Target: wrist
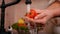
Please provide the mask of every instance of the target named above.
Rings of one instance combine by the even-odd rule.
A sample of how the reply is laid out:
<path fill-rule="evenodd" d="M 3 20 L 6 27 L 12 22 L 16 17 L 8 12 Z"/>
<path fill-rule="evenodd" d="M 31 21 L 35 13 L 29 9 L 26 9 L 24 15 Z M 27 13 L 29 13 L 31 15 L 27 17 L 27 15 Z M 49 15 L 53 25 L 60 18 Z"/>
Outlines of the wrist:
<path fill-rule="evenodd" d="M 54 17 L 60 16 L 60 8 L 55 9 L 53 10 L 54 14 Z"/>
<path fill-rule="evenodd" d="M 57 16 L 55 14 L 57 13 L 53 10 L 50 11 L 52 15 L 52 17 L 53 17 Z"/>
<path fill-rule="evenodd" d="M 55 12 L 52 10 L 47 10 L 47 13 L 51 16 L 49 17 L 54 17 L 55 16 Z"/>

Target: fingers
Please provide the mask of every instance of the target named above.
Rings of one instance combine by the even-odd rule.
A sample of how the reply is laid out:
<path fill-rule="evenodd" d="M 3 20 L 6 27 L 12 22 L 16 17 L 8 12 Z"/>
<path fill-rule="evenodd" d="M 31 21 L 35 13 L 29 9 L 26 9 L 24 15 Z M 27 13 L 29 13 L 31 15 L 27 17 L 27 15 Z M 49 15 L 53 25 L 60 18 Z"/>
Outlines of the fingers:
<path fill-rule="evenodd" d="M 39 13 L 34 19 L 27 17 L 24 18 L 25 20 L 29 22 L 40 23 L 45 24 L 48 19 L 47 15 L 48 16 L 46 13 L 47 12 L 43 12 L 46 10 L 39 10 L 33 9 Z"/>
<path fill-rule="evenodd" d="M 41 19 L 45 17 L 46 16 L 48 16 L 44 13 L 42 13 L 38 15 L 34 18 L 37 19 Z"/>
<path fill-rule="evenodd" d="M 47 22 L 48 18 L 46 15 L 44 18 L 40 19 L 34 19 L 34 20 L 28 17 L 25 17 L 25 21 L 28 22 L 26 21 L 30 22 L 37 23 L 45 24 Z"/>
<path fill-rule="evenodd" d="M 36 20 L 33 22 L 38 23 L 45 24 L 45 21 L 38 19 L 40 20 Z"/>
<path fill-rule="evenodd" d="M 48 22 L 48 17 L 47 16 L 41 19 L 34 20 L 35 24 L 36 23 L 46 24 L 47 20 Z"/>
<path fill-rule="evenodd" d="M 46 16 L 45 10 L 36 10 L 40 12 L 39 13 L 35 18 L 36 19 L 41 19 Z"/>

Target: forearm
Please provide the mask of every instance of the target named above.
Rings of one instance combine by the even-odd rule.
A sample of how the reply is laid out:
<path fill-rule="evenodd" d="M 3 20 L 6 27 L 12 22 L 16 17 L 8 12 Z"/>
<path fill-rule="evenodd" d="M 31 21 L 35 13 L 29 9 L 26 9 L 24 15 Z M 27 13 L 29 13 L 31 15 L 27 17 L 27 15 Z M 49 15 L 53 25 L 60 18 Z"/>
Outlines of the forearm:
<path fill-rule="evenodd" d="M 60 16 L 60 3 L 56 2 L 54 3 L 46 9 L 52 11 L 53 11 L 54 15 L 52 16 Z"/>
<path fill-rule="evenodd" d="M 55 16 L 60 16 L 60 6 L 59 8 L 53 9 L 54 15 Z"/>

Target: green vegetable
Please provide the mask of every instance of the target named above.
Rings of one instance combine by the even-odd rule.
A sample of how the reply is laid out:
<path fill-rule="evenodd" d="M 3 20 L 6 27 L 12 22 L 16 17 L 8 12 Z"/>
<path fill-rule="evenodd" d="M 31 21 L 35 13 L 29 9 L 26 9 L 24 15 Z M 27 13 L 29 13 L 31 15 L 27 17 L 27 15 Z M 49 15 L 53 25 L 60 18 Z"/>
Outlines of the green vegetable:
<path fill-rule="evenodd" d="M 20 26 L 19 28 L 18 23 L 14 23 L 12 26 L 13 29 L 17 30 L 21 29 L 20 30 L 28 31 L 28 28 L 23 26 Z"/>
<path fill-rule="evenodd" d="M 16 30 L 17 28 L 18 30 L 18 23 L 16 23 L 12 25 L 12 28 Z"/>

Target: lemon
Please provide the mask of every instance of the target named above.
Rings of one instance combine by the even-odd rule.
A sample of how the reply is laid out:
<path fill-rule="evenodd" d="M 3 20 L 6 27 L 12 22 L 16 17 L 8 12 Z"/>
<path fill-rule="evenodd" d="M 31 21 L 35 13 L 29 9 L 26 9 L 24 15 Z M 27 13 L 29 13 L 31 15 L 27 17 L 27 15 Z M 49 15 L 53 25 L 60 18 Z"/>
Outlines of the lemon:
<path fill-rule="evenodd" d="M 22 23 L 24 23 L 24 19 L 20 18 L 18 21 L 18 23 L 24 24 Z"/>

